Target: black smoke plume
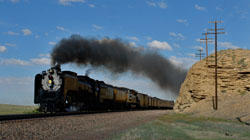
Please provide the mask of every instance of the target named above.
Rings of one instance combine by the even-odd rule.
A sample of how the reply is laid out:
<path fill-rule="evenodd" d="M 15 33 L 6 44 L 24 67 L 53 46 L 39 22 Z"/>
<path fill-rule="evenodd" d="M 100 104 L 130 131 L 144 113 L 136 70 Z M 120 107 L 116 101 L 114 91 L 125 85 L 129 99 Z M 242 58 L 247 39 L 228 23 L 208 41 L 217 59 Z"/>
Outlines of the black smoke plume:
<path fill-rule="evenodd" d="M 85 76 L 89 76 L 91 72 L 91 69 L 87 69 L 85 73 Z"/>
<path fill-rule="evenodd" d="M 129 71 L 131 71 L 136 74 L 141 74 L 149 78 L 154 82 L 161 88 L 165 90 L 169 89 L 173 91 L 174 93 L 178 93 L 181 85 L 185 78 L 186 74 L 186 70 L 178 68 L 169 61 L 159 54 L 155 52 L 144 51 L 137 48 L 132 47 L 127 43 L 119 39 L 109 39 L 105 38 L 100 40 L 96 39 L 90 39 L 84 38 L 78 35 L 73 35 L 67 39 L 62 39 L 53 49 L 51 54 L 52 58 L 52 64 L 56 64 L 75 63 L 79 65 L 90 65 L 93 67 L 98 67 L 103 66 L 110 71 L 117 74 L 123 73 Z"/>

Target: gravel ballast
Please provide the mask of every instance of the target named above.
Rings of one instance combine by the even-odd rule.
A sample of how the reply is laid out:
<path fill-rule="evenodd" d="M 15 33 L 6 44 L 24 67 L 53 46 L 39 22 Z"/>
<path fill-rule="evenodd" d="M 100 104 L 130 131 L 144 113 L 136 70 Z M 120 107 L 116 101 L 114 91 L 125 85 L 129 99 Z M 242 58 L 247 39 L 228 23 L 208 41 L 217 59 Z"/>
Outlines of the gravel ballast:
<path fill-rule="evenodd" d="M 138 125 L 152 120 L 162 115 L 169 113 L 171 111 L 165 110 L 150 110 L 146 111 L 139 111 L 119 112 L 105 113 L 82 115 L 71 116 L 57 117 L 37 119 L 32 119 L 12 121 L 8 121 L 0 122 L 0 139 L 18 139 L 23 140 L 23 139 L 27 140 L 32 139 L 50 139 L 54 140 L 63 139 L 99 139 L 104 139 L 113 134 L 118 133 L 123 130 L 127 129 L 132 128 Z"/>

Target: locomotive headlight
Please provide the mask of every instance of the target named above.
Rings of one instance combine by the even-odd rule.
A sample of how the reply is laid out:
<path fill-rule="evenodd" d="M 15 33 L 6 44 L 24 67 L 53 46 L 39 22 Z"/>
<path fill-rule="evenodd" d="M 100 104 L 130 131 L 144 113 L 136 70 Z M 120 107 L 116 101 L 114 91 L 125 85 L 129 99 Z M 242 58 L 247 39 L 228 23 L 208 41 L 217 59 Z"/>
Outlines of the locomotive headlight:
<path fill-rule="evenodd" d="M 47 91 L 56 91 L 60 89 L 62 82 L 61 76 L 57 74 L 59 73 L 56 72 L 56 70 L 51 70 L 51 69 L 47 71 L 46 72 L 43 76 L 42 82 L 41 85 L 42 83 L 42 88 Z"/>

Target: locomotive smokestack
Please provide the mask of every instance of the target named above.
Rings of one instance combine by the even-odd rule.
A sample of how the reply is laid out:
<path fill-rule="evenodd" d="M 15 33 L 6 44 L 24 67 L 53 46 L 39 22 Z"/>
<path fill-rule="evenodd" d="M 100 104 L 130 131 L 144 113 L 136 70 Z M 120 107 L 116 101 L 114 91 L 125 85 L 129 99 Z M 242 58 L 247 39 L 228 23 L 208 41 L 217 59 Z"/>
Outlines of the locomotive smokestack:
<path fill-rule="evenodd" d="M 55 70 L 61 71 L 61 65 L 57 63 L 52 65 L 55 65 L 51 68 L 53 69 L 57 69 Z"/>
<path fill-rule="evenodd" d="M 78 35 L 73 35 L 67 39 L 63 39 L 54 47 L 51 55 L 53 64 L 57 63 L 60 64 L 71 63 L 75 63 L 79 65 L 87 65 L 89 64 L 93 67 L 98 67 L 103 66 L 110 71 L 114 73 L 123 73 L 128 71 L 132 71 L 136 74 L 141 74 L 149 78 L 158 85 L 161 89 L 169 89 L 178 94 L 180 86 L 184 80 L 187 72 L 185 70 L 178 68 L 169 61 L 159 54 L 155 52 L 150 52 L 142 50 L 137 49 L 132 47 L 127 43 L 119 39 L 109 39 L 105 38 L 101 40 L 84 38 Z"/>

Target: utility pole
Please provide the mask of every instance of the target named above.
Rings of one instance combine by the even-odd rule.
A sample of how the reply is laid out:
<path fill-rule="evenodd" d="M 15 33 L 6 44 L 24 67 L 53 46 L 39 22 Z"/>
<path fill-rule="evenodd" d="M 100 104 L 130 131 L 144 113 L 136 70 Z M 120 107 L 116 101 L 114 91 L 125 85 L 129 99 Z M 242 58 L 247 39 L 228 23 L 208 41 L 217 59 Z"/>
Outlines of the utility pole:
<path fill-rule="evenodd" d="M 212 97 L 213 101 L 213 106 L 214 110 L 217 110 L 218 108 L 218 103 L 217 88 L 217 34 L 223 34 L 226 32 L 216 32 L 219 30 L 225 30 L 223 29 L 217 29 L 217 23 L 223 23 L 223 21 L 211 21 L 208 23 L 214 23 L 215 25 L 215 29 L 207 29 L 207 31 L 215 31 L 211 33 L 206 33 L 209 34 L 214 34 L 215 36 L 215 99 L 214 101 L 214 96 Z"/>
<path fill-rule="evenodd" d="M 206 55 L 204 53 L 200 53 L 204 50 L 201 48 L 196 51 L 199 51 L 199 54 L 195 54 L 196 57 L 200 57 L 200 61 L 201 60 L 202 56 Z"/>
<path fill-rule="evenodd" d="M 212 38 L 207 38 L 208 33 L 207 32 L 202 34 L 205 35 L 205 39 L 200 39 L 200 43 L 205 43 L 202 41 L 205 41 L 206 45 L 206 63 L 208 63 L 208 43 L 212 43 Z"/>

